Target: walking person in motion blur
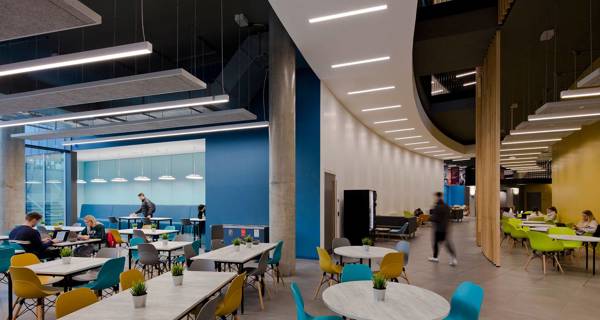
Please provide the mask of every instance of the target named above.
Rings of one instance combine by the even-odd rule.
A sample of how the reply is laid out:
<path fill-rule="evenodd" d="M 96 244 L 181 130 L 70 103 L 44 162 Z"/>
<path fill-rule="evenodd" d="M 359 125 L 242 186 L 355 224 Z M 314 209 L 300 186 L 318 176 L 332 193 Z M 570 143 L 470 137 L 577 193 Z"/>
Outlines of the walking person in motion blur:
<path fill-rule="evenodd" d="M 457 265 L 456 253 L 449 237 L 449 222 L 451 209 L 443 200 L 443 193 L 438 191 L 435 195 L 435 202 L 431 212 L 431 220 L 433 224 L 433 256 L 427 259 L 432 262 L 439 262 L 439 246 L 441 242 L 445 242 L 446 247 L 451 256 L 450 265 L 453 266 Z"/>

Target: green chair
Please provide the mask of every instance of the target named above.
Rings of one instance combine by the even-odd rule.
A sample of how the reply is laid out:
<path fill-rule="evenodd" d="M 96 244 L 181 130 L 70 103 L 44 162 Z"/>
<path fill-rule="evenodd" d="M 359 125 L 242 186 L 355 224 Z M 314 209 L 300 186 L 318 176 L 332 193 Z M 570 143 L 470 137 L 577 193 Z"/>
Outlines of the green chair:
<path fill-rule="evenodd" d="M 201 244 L 201 240 L 200 239 L 192 242 L 192 246 L 197 256 L 200 252 Z"/>
<path fill-rule="evenodd" d="M 576 235 L 576 231 L 572 229 L 567 227 L 552 227 L 548 230 L 548 234 L 563 235 Z M 563 245 L 566 250 L 572 250 L 581 248 L 584 244 L 580 241 L 559 240 Z"/>
<path fill-rule="evenodd" d="M 281 239 L 277 244 L 273 252 L 272 257 L 268 259 L 267 263 L 269 267 L 267 274 L 269 274 L 273 280 L 279 283 L 279 280 L 281 280 L 283 286 L 285 287 L 285 283 L 283 277 L 281 277 L 279 266 L 281 258 L 282 248 L 284 243 Z"/>
<path fill-rule="evenodd" d="M 558 254 L 564 251 L 564 247 L 561 241 L 554 241 L 553 239 L 549 238 L 547 234 L 541 232 L 531 231 L 527 231 L 526 233 L 529 239 L 533 254 L 528 260 L 525 266 L 526 271 L 530 262 L 535 258 L 542 258 L 542 266 L 544 274 L 546 274 L 546 258 L 547 256 L 554 260 L 559 270 L 564 273 L 561 265 L 558 259 Z"/>
<path fill-rule="evenodd" d="M 524 246 L 529 253 L 529 249 L 527 244 L 528 238 L 527 233 L 529 230 L 529 228 L 520 226 L 516 227 L 513 225 L 511 225 L 512 228 L 510 234 L 511 238 L 513 241 L 513 245 L 511 248 L 515 247 L 517 242 L 521 242 L 522 246 Z"/>
<path fill-rule="evenodd" d="M 177 233 L 169 233 L 168 236 L 168 240 L 171 241 L 175 241 L 176 235 L 177 237 Z M 165 227 L 165 230 L 176 230 L 176 227 L 171 225 Z"/>
<path fill-rule="evenodd" d="M 510 239 L 511 232 L 514 228 L 508 221 L 508 219 L 504 219 L 506 220 L 501 221 L 501 228 L 503 235 L 500 245 L 501 246 L 504 240 L 508 238 Z"/>
<path fill-rule="evenodd" d="M 120 275 L 123 271 L 125 266 L 125 257 L 120 257 L 118 258 L 110 259 L 103 265 L 98 273 L 96 280 L 92 281 L 85 285 L 81 286 L 95 291 L 98 296 L 102 296 L 102 292 L 107 289 L 113 289 L 114 292 L 118 292 L 120 280 Z"/>
<path fill-rule="evenodd" d="M 305 310 L 304 302 L 299 288 L 296 283 L 292 283 L 291 288 L 292 294 L 295 302 L 296 308 L 297 320 L 342 320 L 342 317 L 336 316 L 313 316 L 307 313 Z"/>

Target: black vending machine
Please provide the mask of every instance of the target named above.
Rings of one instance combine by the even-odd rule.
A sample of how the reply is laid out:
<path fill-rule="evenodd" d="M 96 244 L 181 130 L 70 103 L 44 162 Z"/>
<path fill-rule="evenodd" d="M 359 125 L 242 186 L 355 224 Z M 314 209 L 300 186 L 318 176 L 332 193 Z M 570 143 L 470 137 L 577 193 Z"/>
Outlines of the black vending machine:
<path fill-rule="evenodd" d="M 349 239 L 352 245 L 361 245 L 362 238 L 370 236 L 375 226 L 375 222 L 377 194 L 375 190 L 344 190 L 344 204 L 342 221 L 343 229 L 343 236 Z"/>

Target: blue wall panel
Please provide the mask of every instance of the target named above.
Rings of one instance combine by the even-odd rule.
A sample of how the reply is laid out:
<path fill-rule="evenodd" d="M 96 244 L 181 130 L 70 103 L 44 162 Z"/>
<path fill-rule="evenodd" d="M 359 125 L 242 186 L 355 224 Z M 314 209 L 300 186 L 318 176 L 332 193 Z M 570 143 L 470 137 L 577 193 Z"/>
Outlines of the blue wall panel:
<path fill-rule="evenodd" d="M 444 188 L 444 200 L 447 204 L 451 206 L 454 205 L 464 205 L 465 203 L 465 186 L 461 185 L 445 185 Z"/>

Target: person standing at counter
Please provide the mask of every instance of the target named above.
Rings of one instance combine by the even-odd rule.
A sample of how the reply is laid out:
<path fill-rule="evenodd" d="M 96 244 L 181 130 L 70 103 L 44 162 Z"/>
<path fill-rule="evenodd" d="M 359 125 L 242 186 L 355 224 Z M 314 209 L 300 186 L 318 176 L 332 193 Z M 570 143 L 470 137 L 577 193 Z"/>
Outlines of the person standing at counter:
<path fill-rule="evenodd" d="M 138 196 L 141 202 L 141 204 L 140 208 L 136 211 L 135 210 L 135 214 L 139 214 L 141 213 L 143 217 L 149 218 L 153 218 L 152 217 L 156 209 L 156 207 L 154 203 L 147 198 L 144 194 L 145 193 L 139 193 Z"/>

